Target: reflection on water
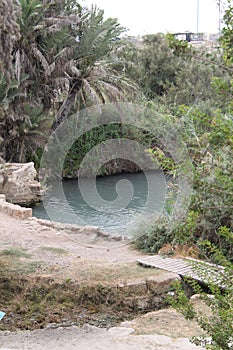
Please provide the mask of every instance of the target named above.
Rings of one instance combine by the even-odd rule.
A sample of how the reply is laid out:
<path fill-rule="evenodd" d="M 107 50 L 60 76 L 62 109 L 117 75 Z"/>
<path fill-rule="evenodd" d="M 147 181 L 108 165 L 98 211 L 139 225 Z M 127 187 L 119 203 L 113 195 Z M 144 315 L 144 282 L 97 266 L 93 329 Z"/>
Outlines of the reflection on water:
<path fill-rule="evenodd" d="M 92 181 L 87 179 L 82 184 L 82 191 L 80 191 L 78 180 L 68 180 L 63 182 L 61 189 L 58 182 L 53 184 L 44 201 L 44 205 L 41 203 L 33 208 L 33 215 L 39 218 L 48 219 L 65 223 L 71 223 L 79 225 L 90 225 L 99 226 L 101 230 L 113 233 L 122 234 L 126 233 L 128 228 L 136 220 L 139 215 L 145 216 L 155 214 L 162 211 L 164 206 L 167 190 L 167 184 L 166 179 L 161 171 L 131 174 L 124 174 L 113 176 L 97 178 L 96 184 L 97 196 Z M 109 211 L 106 205 L 106 200 L 109 204 Z M 117 201 L 119 194 L 122 200 Z M 85 194 L 86 202 L 81 193 Z M 112 206 L 116 202 L 119 204 L 116 206 Z M 104 204 L 102 207 L 101 198 Z"/>

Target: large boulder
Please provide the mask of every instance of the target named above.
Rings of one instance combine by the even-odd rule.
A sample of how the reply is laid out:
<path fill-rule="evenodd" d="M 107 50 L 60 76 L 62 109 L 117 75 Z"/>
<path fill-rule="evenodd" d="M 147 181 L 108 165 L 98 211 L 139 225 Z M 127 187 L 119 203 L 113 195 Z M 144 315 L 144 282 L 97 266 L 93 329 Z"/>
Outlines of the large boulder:
<path fill-rule="evenodd" d="M 36 180 L 37 174 L 33 162 L 28 163 L 4 163 L 0 165 L 0 193 L 5 194 L 7 201 L 12 203 L 25 205 L 29 205 L 40 201 L 42 196 L 43 192 L 41 188 L 41 184 Z"/>

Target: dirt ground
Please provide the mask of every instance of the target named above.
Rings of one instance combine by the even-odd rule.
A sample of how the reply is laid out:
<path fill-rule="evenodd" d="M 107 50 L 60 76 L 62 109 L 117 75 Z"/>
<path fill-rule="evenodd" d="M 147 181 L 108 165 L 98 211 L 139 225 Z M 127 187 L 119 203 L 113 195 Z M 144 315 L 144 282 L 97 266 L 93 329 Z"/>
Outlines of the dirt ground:
<path fill-rule="evenodd" d="M 0 230 L 1 250 L 11 248 L 23 250 L 31 255 L 30 259 L 43 262 L 44 267 L 39 268 L 41 273 L 50 273 L 60 278 L 64 275 L 65 277 L 75 279 L 79 278 L 79 266 L 84 267 L 84 264 L 88 266 L 92 263 L 99 266 L 135 262 L 135 260 L 143 255 L 139 252 L 130 248 L 128 244 L 122 241 L 108 240 L 102 237 L 97 237 L 95 233 L 76 234 L 68 232 L 65 230 L 59 230 L 49 227 L 40 225 L 37 221 L 32 219 L 24 220 L 18 220 L 0 212 Z"/>
<path fill-rule="evenodd" d="M 38 276 L 60 282 L 72 281 L 82 285 L 93 286 L 97 284 L 105 285 L 114 284 L 123 284 L 128 280 L 138 281 L 166 273 L 162 270 L 146 269 L 138 266 L 135 261 L 144 255 L 135 250 L 126 242 L 104 238 L 93 233 L 77 234 L 64 230 L 58 230 L 47 226 L 43 226 L 33 219 L 18 220 L 0 212 L 0 256 L 11 270 L 32 277 Z M 20 331 L 16 332 L 0 331 L 0 349 L 59 349 L 104 350 L 109 348 L 114 350 L 179 349 L 197 349 L 194 345 L 190 344 L 187 338 L 201 333 L 198 327 L 194 322 L 188 322 L 174 310 L 168 309 L 151 312 L 136 318 L 132 321 L 125 322 L 117 327 L 99 328 L 88 325 L 80 327 L 73 325 L 63 326 L 50 325 L 45 329 L 38 329 L 31 331 Z"/>
<path fill-rule="evenodd" d="M 0 348 L 5 350 L 12 349 L 44 350 L 57 349 L 70 350 L 74 349 L 85 350 L 151 350 L 192 350 L 203 349 L 192 344 L 191 345 L 187 338 L 172 338 L 162 335 L 155 334 L 143 335 L 138 335 L 134 334 L 132 329 L 121 327 L 108 329 L 101 329 L 87 325 L 82 328 L 74 327 L 64 329 L 38 330 L 31 332 L 26 332 L 15 334 L 0 334 L 1 343 Z"/>

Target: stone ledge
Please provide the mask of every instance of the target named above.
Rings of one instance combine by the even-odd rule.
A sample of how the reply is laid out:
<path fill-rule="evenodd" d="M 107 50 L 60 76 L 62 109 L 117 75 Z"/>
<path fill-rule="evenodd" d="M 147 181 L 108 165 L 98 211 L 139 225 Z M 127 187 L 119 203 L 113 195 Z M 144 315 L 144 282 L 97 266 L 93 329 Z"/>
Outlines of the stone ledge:
<path fill-rule="evenodd" d="M 40 219 L 34 217 L 30 218 L 35 221 L 41 225 L 44 226 L 55 229 L 59 231 L 65 231 L 68 233 L 75 233 L 79 234 L 81 233 L 90 234 L 94 233 L 98 235 L 100 233 L 99 228 L 98 226 L 92 226 L 88 225 L 84 226 L 78 226 L 78 225 L 62 223 L 48 220 Z"/>
<path fill-rule="evenodd" d="M 6 214 L 16 218 L 23 219 L 27 219 L 31 217 L 32 217 L 32 209 L 30 208 L 24 208 L 18 205 L 6 202 L 6 198 L 5 195 L 1 194 L 0 195 L 0 211 Z"/>
<path fill-rule="evenodd" d="M 158 276 L 152 277 L 147 278 L 146 283 L 148 289 L 158 294 L 161 294 L 169 291 L 175 281 L 180 281 L 181 279 L 179 275 L 175 273 L 166 272 L 163 274 Z"/>
<path fill-rule="evenodd" d="M 33 220 L 37 221 L 39 224 L 45 226 L 53 228 L 60 230 L 64 230 L 69 231 L 76 233 L 84 233 L 84 231 L 86 231 L 90 233 L 92 232 L 96 232 L 95 233 L 99 231 L 99 227 L 97 226 L 91 226 L 87 225 L 85 226 L 81 226 L 73 224 L 62 223 L 48 220 L 40 219 L 33 217 Z"/>
<path fill-rule="evenodd" d="M 141 279 L 136 279 L 120 283 L 117 286 L 119 289 L 129 293 L 130 294 L 135 293 L 139 295 L 143 295 L 147 294 L 148 290 L 145 279 L 143 278 L 139 278 Z"/>
<path fill-rule="evenodd" d="M 143 278 L 131 280 L 124 283 L 119 283 L 117 287 L 121 290 L 127 291 L 130 293 L 135 293 L 135 292 L 139 295 L 145 295 L 149 292 L 151 292 L 155 295 L 157 295 L 157 296 L 161 294 L 168 293 L 171 289 L 172 286 L 175 281 L 180 281 L 181 279 L 179 275 L 175 273 L 172 273 L 164 271 L 161 275 L 157 275 L 149 277 L 145 279 Z"/>
<path fill-rule="evenodd" d="M 121 236 L 115 236 L 110 234 L 106 232 L 102 232 L 98 226 L 86 225 L 81 226 L 74 224 L 61 223 L 59 222 L 42 219 L 37 218 L 32 216 L 31 220 L 33 220 L 40 224 L 40 225 L 55 229 L 59 231 L 65 231 L 66 233 L 79 234 L 96 234 L 97 237 L 101 237 L 110 240 L 119 241 L 123 241 L 125 237 Z"/>

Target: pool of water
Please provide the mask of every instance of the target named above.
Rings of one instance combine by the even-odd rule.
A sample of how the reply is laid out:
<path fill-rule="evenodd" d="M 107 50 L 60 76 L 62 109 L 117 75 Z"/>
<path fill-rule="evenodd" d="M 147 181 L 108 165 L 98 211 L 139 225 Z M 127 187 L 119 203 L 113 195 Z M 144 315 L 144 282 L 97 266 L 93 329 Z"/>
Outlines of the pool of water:
<path fill-rule="evenodd" d="M 92 179 L 74 180 L 68 180 L 60 182 L 54 182 L 51 186 L 43 202 L 33 207 L 33 216 L 39 218 L 48 219 L 64 223 L 70 223 L 80 225 L 90 225 L 99 226 L 101 230 L 115 234 L 125 234 L 131 231 L 141 217 L 146 218 L 154 215 L 158 215 L 164 207 L 167 194 L 167 185 L 168 181 L 160 170 L 151 172 L 131 174 L 122 174 L 114 176 L 104 177 L 100 177 L 93 181 Z"/>

